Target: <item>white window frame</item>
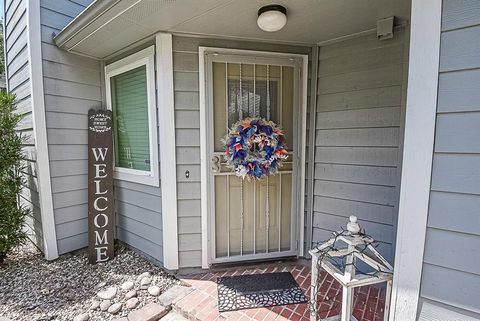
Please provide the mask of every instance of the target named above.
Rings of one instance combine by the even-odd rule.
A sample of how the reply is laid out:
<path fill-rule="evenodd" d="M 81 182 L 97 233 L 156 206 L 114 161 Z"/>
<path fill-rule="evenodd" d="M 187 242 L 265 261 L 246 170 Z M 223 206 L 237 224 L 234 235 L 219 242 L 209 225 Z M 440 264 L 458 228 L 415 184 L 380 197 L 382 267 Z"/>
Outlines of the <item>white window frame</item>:
<path fill-rule="evenodd" d="M 155 51 L 154 46 L 152 46 L 105 66 L 105 77 L 106 97 L 107 109 L 112 110 L 111 88 L 110 81 L 112 77 L 142 66 L 146 66 L 147 94 L 149 129 L 150 168 L 150 171 L 145 171 L 114 166 L 114 178 L 152 186 L 159 186 L 158 142 L 157 125 L 157 110 L 155 94 Z"/>

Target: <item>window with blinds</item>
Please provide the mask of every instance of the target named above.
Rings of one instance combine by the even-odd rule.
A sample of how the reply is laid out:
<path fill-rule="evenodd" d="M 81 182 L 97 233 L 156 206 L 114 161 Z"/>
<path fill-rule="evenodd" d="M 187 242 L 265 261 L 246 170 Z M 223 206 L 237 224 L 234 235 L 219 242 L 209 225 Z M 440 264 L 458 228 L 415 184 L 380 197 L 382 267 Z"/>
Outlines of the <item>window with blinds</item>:
<path fill-rule="evenodd" d="M 114 121 L 115 162 L 116 167 L 147 171 L 151 170 L 149 131 L 148 105 L 147 84 L 147 70 L 146 65 L 144 65 L 117 75 L 110 78 L 111 98 Z"/>

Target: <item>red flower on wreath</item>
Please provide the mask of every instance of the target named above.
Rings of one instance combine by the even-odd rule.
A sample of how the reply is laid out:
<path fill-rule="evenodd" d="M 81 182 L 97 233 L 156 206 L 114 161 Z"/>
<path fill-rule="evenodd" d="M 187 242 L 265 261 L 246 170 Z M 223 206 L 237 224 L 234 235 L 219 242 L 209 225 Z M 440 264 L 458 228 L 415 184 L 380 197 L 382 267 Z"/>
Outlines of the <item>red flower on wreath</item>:
<path fill-rule="evenodd" d="M 276 173 L 282 165 L 283 160 L 288 159 L 288 152 L 285 143 L 284 132 L 274 122 L 266 120 L 262 118 L 246 118 L 233 125 L 224 141 L 225 145 L 225 153 L 228 166 L 233 169 L 238 177 L 250 179 L 261 179 Z"/>

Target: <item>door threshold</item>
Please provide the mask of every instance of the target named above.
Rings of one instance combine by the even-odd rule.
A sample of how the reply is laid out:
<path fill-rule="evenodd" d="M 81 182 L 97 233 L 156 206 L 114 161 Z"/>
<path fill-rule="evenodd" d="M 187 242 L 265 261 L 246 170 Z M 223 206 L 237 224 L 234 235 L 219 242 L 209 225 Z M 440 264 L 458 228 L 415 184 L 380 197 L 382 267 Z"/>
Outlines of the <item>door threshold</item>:
<path fill-rule="evenodd" d="M 266 267 L 273 265 L 282 264 L 282 265 L 297 264 L 300 258 L 296 256 L 288 256 L 286 257 L 278 258 L 256 259 L 249 260 L 245 261 L 231 262 L 218 263 L 214 263 L 210 265 L 209 269 L 213 271 L 218 270 L 225 270 L 232 269 L 240 267 L 244 267 L 255 266 L 256 268 L 265 266 Z"/>

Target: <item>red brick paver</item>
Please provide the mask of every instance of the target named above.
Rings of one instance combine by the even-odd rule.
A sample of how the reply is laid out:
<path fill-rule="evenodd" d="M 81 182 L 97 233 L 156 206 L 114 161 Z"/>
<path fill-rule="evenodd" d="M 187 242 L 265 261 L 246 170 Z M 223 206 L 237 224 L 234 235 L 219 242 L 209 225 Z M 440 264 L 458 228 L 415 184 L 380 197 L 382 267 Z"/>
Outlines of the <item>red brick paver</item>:
<path fill-rule="evenodd" d="M 255 274 L 287 271 L 291 273 L 308 298 L 310 294 L 310 267 L 302 264 L 288 265 L 281 264 L 276 266 L 262 267 L 245 267 L 220 271 L 212 271 L 204 273 L 181 276 L 182 280 L 190 285 L 194 290 L 182 298 L 177 298 L 173 303 L 173 308 L 192 321 L 249 321 L 253 320 L 264 321 L 282 321 L 286 320 L 305 321 L 310 320 L 310 310 L 308 304 L 300 304 L 243 310 L 219 313 L 217 303 L 217 286 L 216 281 L 218 277 L 230 275 Z M 374 286 L 369 286 L 356 289 L 354 297 L 354 310 L 353 315 L 360 321 L 382 321 L 385 298 L 384 290 Z M 342 292 L 340 284 L 327 274 L 323 272 L 320 276 L 321 283 L 318 297 L 319 317 L 324 318 L 339 314 L 341 307 L 341 296 Z"/>
<path fill-rule="evenodd" d="M 150 303 L 140 309 L 136 310 L 132 312 L 128 315 L 128 320 L 131 321 L 153 321 L 161 319 L 164 316 L 168 313 L 167 309 L 161 305 L 156 303 Z"/>

